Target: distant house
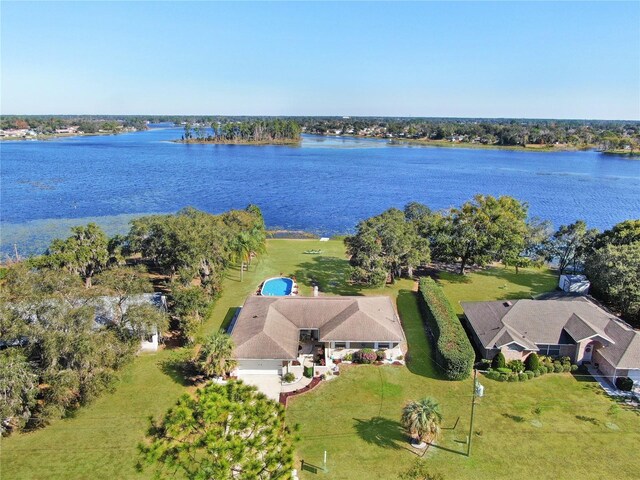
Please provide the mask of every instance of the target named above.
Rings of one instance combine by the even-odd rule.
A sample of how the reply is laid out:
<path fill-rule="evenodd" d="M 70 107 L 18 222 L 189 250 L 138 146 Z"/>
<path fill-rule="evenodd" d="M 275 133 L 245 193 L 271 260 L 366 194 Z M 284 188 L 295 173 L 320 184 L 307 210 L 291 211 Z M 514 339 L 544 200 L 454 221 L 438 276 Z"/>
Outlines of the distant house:
<path fill-rule="evenodd" d="M 341 359 L 348 354 L 364 348 L 384 351 L 387 358 L 392 359 L 401 354 L 406 343 L 400 320 L 389 297 L 354 297 L 338 296 L 334 297 L 250 296 L 246 302 L 229 330 L 236 346 L 234 354 L 238 361 L 238 375 L 248 374 L 253 375 L 267 374 L 280 375 L 297 361 L 302 364 L 310 355 L 317 366 L 330 365 L 334 359 Z"/>
<path fill-rule="evenodd" d="M 557 299 L 478 302 L 461 302 L 469 332 L 483 358 L 492 359 L 500 350 L 507 359 L 525 359 L 532 351 L 544 355 L 569 357 L 578 364 L 592 364 L 614 381 L 616 377 L 627 376 L 640 385 L 640 333 L 618 318 L 605 311 L 585 297 L 571 296 Z"/>

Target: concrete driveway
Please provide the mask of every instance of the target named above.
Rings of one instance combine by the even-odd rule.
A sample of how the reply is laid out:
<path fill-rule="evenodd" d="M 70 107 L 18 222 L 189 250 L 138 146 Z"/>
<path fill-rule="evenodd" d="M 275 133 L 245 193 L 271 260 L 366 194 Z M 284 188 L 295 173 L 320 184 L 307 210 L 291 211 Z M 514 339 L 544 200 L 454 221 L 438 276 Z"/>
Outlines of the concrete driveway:
<path fill-rule="evenodd" d="M 278 402 L 281 390 L 281 379 L 279 375 L 275 374 L 242 374 L 240 371 L 238 378 L 248 384 L 256 386 L 259 390 L 270 398 Z"/>

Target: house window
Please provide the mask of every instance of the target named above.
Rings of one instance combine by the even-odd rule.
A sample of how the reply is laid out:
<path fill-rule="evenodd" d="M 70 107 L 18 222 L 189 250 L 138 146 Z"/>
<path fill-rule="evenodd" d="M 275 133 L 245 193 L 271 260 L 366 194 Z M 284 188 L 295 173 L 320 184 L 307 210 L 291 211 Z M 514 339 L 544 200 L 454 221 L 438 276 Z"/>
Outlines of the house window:
<path fill-rule="evenodd" d="M 387 342 L 378 342 L 378 349 L 386 349 L 391 348 L 389 343 Z"/>
<path fill-rule="evenodd" d="M 538 344 L 539 352 L 537 352 L 541 355 L 554 356 L 559 356 L 560 354 L 560 345 L 544 344 Z"/>
<path fill-rule="evenodd" d="M 346 342 L 334 342 L 334 348 L 336 349 L 340 349 L 347 348 L 347 346 Z"/>
<path fill-rule="evenodd" d="M 375 343 L 373 342 L 351 342 L 350 345 L 351 348 L 358 349 L 368 348 L 373 349 L 375 348 Z"/>

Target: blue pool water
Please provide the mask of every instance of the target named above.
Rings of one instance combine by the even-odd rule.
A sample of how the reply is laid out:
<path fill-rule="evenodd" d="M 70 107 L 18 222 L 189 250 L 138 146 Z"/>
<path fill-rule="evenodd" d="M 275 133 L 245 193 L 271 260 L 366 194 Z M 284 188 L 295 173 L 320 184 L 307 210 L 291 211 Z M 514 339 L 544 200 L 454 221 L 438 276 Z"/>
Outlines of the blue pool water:
<path fill-rule="evenodd" d="M 280 277 L 278 278 L 272 278 L 265 281 L 261 290 L 262 295 L 267 296 L 286 296 L 291 294 L 293 286 L 293 280 L 289 278 Z"/>
<path fill-rule="evenodd" d="M 409 201 L 421 201 L 436 210 L 459 205 L 478 193 L 515 196 L 529 205 L 529 215 L 551 220 L 555 227 L 583 218 L 589 226 L 604 229 L 628 218 L 640 218 L 640 161 L 596 152 L 531 152 L 390 145 L 386 140 L 304 136 L 300 146 L 185 145 L 169 142 L 181 136 L 182 129 L 158 128 L 147 131 L 113 136 L 63 138 L 50 141 L 3 141 L 0 145 L 0 257 L 13 252 L 14 244 L 21 255 L 43 252 L 53 237 L 67 237 L 71 226 L 97 221 L 110 235 L 128 232 L 128 222 L 137 215 L 174 212 L 189 205 L 215 214 L 252 203 L 261 206 L 267 227 L 309 231 L 324 236 L 353 232 L 358 221 L 393 207 L 401 208 Z"/>

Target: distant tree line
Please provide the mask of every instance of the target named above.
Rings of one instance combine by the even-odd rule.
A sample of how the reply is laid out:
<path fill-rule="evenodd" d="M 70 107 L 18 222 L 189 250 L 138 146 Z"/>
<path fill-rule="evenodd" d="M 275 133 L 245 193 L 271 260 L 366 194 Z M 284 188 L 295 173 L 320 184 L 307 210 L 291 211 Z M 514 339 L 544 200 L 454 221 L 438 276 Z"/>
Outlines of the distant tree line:
<path fill-rule="evenodd" d="M 549 145 L 561 144 L 579 148 L 599 147 L 604 150 L 629 150 L 635 152 L 640 151 L 640 122 L 634 121 L 560 120 L 499 119 L 364 118 L 311 118 L 301 122 L 306 133 L 321 134 L 334 133 L 368 136 L 431 140 L 451 140 L 462 142 L 504 146 Z"/>
<path fill-rule="evenodd" d="M 183 141 L 190 141 L 220 143 L 269 143 L 296 142 L 300 140 L 301 127 L 295 120 L 277 119 L 246 121 L 225 122 L 199 123 L 194 126 L 189 122 L 184 125 Z"/>
<path fill-rule="evenodd" d="M 497 198 L 485 195 L 476 195 L 473 200 L 466 202 L 461 206 L 444 211 L 432 211 L 427 206 L 414 202 L 407 205 L 403 211 L 393 208 L 359 223 L 355 234 L 345 238 L 345 242 L 350 260 L 352 281 L 367 285 L 378 286 L 404 275 L 412 277 L 415 269 L 433 261 L 458 263 L 458 272 L 463 275 L 470 266 L 485 266 L 493 262 L 500 262 L 515 269 L 555 262 L 559 275 L 568 272 L 586 273 L 591 282 L 593 294 L 632 323 L 640 324 L 640 220 L 627 220 L 601 233 L 594 229 L 589 229 L 584 221 L 561 226 L 554 232 L 550 222 L 528 217 L 528 206 L 512 197 L 502 196 Z"/>
<path fill-rule="evenodd" d="M 172 329 L 187 342 L 192 342 L 210 306 L 219 293 L 224 270 L 235 263 L 246 265 L 256 254 L 264 251 L 266 235 L 262 215 L 258 207 L 250 205 L 244 210 L 233 210 L 216 216 L 187 207 L 174 215 L 154 215 L 133 220 L 129 235 L 110 238 L 95 224 L 73 227 L 70 238 L 53 240 L 46 254 L 2 267 L 0 271 L 0 430 L 3 435 L 15 431 L 40 427 L 90 401 L 112 385 L 120 369 L 129 362 L 140 347 L 140 340 L 152 330 L 162 333 Z M 170 316 L 150 304 L 126 305 L 132 296 L 153 291 L 149 271 L 167 275 L 170 301 Z M 112 320 L 106 324 L 96 323 L 96 307 L 107 296 L 114 310 Z M 225 366 L 207 366 L 213 361 L 206 354 L 196 362 L 206 373 L 217 372 Z M 203 353 L 223 347 L 206 343 Z"/>
<path fill-rule="evenodd" d="M 85 133 L 109 132 L 117 133 L 125 129 L 136 130 L 147 130 L 146 120 L 144 118 L 127 116 L 45 116 L 34 115 L 32 116 L 15 116 L 7 115 L 0 118 L 0 129 L 6 130 L 11 129 L 29 129 L 41 134 L 54 134 L 56 130 L 74 127 L 78 127 L 78 131 Z"/>

